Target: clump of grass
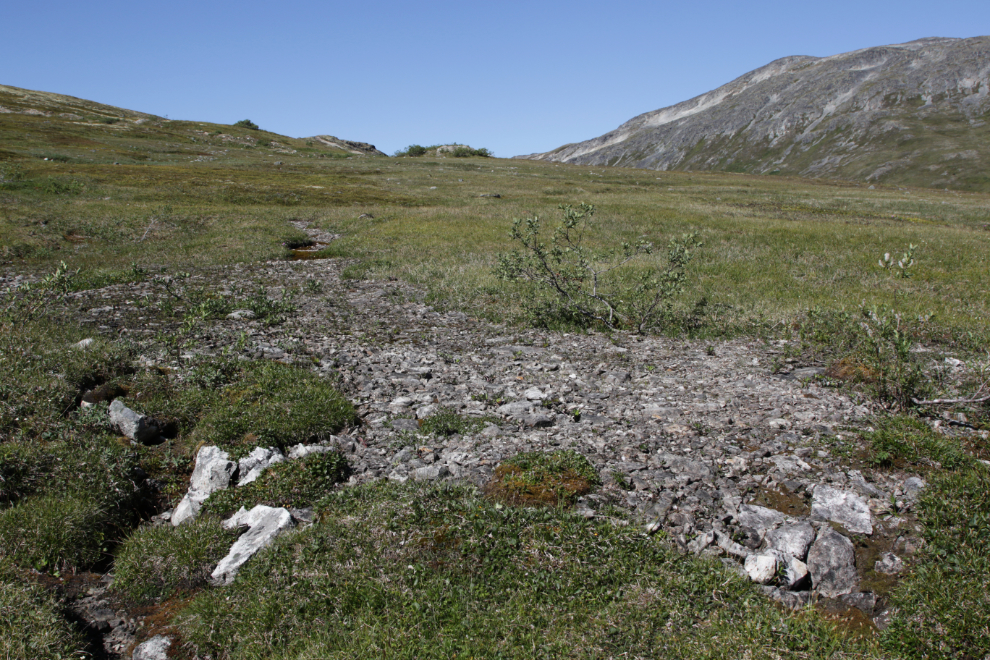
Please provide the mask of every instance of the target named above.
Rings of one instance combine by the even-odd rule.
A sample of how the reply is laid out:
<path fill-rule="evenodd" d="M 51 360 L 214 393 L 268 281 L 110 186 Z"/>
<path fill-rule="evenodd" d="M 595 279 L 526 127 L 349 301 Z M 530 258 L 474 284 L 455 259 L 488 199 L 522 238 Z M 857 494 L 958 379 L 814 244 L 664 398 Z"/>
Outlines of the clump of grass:
<path fill-rule="evenodd" d="M 321 501 L 319 521 L 311 527 L 282 537 L 246 565 L 229 588 L 201 592 L 174 622 L 199 655 L 236 659 L 256 657 L 332 658 L 400 657 L 407 658 L 550 658 L 665 657 L 718 658 L 738 657 L 847 658 L 866 650 L 842 637 L 812 613 L 783 613 L 751 585 L 714 561 L 680 557 L 660 538 L 643 534 L 638 528 L 583 518 L 557 509 L 506 507 L 479 497 L 476 490 L 460 486 L 396 484 L 384 482 L 340 490 Z"/>
<path fill-rule="evenodd" d="M 573 450 L 560 450 L 552 452 L 524 452 L 504 461 L 496 468 L 492 480 L 486 487 L 486 492 L 492 499 L 512 505 L 529 506 L 543 506 L 572 505 L 578 497 L 588 493 L 601 482 L 592 465 L 585 457 Z"/>
<path fill-rule="evenodd" d="M 442 437 L 447 437 L 457 434 L 463 435 L 480 431 L 490 419 L 486 418 L 469 417 L 461 415 L 451 408 L 440 408 L 437 412 L 422 421 L 420 432 Z"/>
<path fill-rule="evenodd" d="M 167 598 L 178 589 L 189 590 L 205 584 L 215 566 L 228 552 L 236 534 L 223 529 L 218 518 L 204 516 L 176 528 L 171 525 L 139 528 L 119 547 L 114 563 L 114 590 L 138 601 L 146 601 Z"/>
<path fill-rule="evenodd" d="M 60 612 L 60 605 L 44 588 L 28 580 L 8 560 L 0 559 L 0 631 L 0 658 L 30 658 L 34 660 L 62 660 L 69 657 L 86 657 L 84 641 Z"/>
<path fill-rule="evenodd" d="M 269 468 L 256 480 L 243 486 L 214 492 L 203 505 L 203 512 L 227 516 L 235 512 L 242 506 L 249 509 L 259 504 L 276 507 L 288 507 L 301 508 L 311 506 L 331 492 L 350 475 L 350 467 L 345 456 L 339 450 L 317 454 L 313 454 L 302 459 L 279 463 Z"/>
<path fill-rule="evenodd" d="M 100 502 L 78 496 L 66 498 L 50 495 L 25 499 L 13 507 L 0 513 L 0 556 L 8 557 L 22 566 L 52 572 L 79 570 L 92 568 L 105 559 L 114 536 L 119 532 L 113 514 Z"/>
<path fill-rule="evenodd" d="M 862 434 L 869 444 L 869 462 L 876 467 L 901 467 L 914 466 L 928 469 L 937 466 L 947 470 L 956 470 L 970 463 L 973 459 L 968 456 L 957 441 L 939 434 L 926 424 L 915 418 L 901 415 L 877 418 L 874 424 L 876 431 Z"/>
<path fill-rule="evenodd" d="M 329 383 L 307 370 L 277 363 L 255 363 L 247 367 L 238 381 L 226 388 L 222 395 L 205 414 L 193 434 L 194 440 L 207 444 L 218 445 L 237 454 L 249 451 L 256 446 L 274 446 L 282 449 L 295 444 L 325 440 L 347 426 L 356 423 L 356 414 L 352 405 Z"/>

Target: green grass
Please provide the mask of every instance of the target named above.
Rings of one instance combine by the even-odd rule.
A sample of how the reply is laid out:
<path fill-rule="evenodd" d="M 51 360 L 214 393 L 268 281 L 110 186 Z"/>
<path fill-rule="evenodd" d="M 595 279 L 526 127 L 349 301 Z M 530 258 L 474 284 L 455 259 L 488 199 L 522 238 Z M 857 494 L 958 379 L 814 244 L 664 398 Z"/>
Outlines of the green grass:
<path fill-rule="evenodd" d="M 861 650 L 811 613 L 785 614 L 757 594 L 755 588 L 713 562 L 678 556 L 665 541 L 645 535 L 635 527 L 592 521 L 554 509 L 524 509 L 492 504 L 466 488 L 408 486 L 385 483 L 347 489 L 324 499 L 318 524 L 282 538 L 244 567 L 231 587 L 201 593 L 177 620 L 184 638 L 196 644 L 201 653 L 223 654 L 230 658 L 546 658 L 667 657 L 722 658 L 755 657 L 850 658 Z"/>
<path fill-rule="evenodd" d="M 136 601 L 148 601 L 168 598 L 177 590 L 191 590 L 204 585 L 218 562 L 226 555 L 236 535 L 223 529 L 218 518 L 205 516 L 179 526 L 143 527 L 134 532 L 117 551 L 114 563 L 114 590 Z"/>
<path fill-rule="evenodd" d="M 22 573 L 5 560 L 0 559 L 0 629 L 3 633 L 0 637 L 0 657 L 5 659 L 28 658 L 35 660 L 64 660 L 71 657 L 89 657 L 82 651 L 85 647 L 80 635 L 62 615 L 60 604 L 40 585 L 27 581 Z"/>
<path fill-rule="evenodd" d="M 356 421 L 356 414 L 352 405 L 327 381 L 304 369 L 275 363 L 262 363 L 247 367 L 239 380 L 227 387 L 223 394 L 205 413 L 192 434 L 194 440 L 203 444 L 216 445 L 232 452 L 235 457 L 249 452 L 257 446 L 285 448 L 297 444 L 323 441 Z"/>
<path fill-rule="evenodd" d="M 880 637 L 881 648 L 894 657 L 913 658 L 983 658 L 990 654 L 990 550 L 987 543 L 990 532 L 990 469 L 972 457 L 959 441 L 943 436 L 916 419 L 901 416 L 875 420 L 876 431 L 865 435 L 873 464 L 921 470 L 927 482 L 918 504 L 918 520 L 924 527 L 925 545 L 908 573 L 893 591 L 891 603 L 896 613 L 890 626 Z"/>
<path fill-rule="evenodd" d="M 339 450 L 311 455 L 301 459 L 279 463 L 265 470 L 260 477 L 251 483 L 213 493 L 203 504 L 204 512 L 226 517 L 243 507 L 250 509 L 259 504 L 275 507 L 287 507 L 302 508 L 311 506 L 333 491 L 337 485 L 346 480 L 350 473 L 350 467 L 344 455 Z"/>

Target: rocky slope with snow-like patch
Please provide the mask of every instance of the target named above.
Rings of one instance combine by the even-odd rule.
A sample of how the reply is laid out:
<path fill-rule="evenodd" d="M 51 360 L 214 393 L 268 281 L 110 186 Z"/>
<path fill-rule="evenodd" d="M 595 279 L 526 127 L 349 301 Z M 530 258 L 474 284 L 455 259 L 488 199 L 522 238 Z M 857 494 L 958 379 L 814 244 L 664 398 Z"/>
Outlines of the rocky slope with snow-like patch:
<path fill-rule="evenodd" d="M 990 158 L 990 130 L 986 123 L 990 105 L 990 36 L 965 39 L 924 39 L 903 44 L 864 49 L 823 58 L 804 56 L 785 57 L 749 73 L 717 89 L 677 105 L 642 114 L 603 136 L 523 158 L 593 165 L 631 166 L 661 170 L 712 170 L 836 177 L 862 180 L 990 190 L 990 178 L 985 174 Z"/>

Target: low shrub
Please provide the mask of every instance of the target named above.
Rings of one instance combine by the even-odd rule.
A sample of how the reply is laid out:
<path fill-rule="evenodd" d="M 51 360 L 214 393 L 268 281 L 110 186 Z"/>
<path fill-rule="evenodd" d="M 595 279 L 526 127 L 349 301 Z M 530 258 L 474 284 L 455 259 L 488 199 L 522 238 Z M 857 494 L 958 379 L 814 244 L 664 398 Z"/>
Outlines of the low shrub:
<path fill-rule="evenodd" d="M 492 480 L 486 487 L 486 492 L 489 497 L 508 504 L 526 506 L 567 506 L 573 504 L 577 498 L 588 493 L 601 482 L 591 463 L 585 457 L 573 450 L 560 450 L 552 452 L 524 452 L 504 461 L 496 468 Z"/>
<path fill-rule="evenodd" d="M 31 582 L 8 561 L 0 558 L 0 631 L 0 659 L 63 660 L 69 657 L 86 657 L 84 640 L 60 612 L 60 604 L 41 586 Z"/>
<path fill-rule="evenodd" d="M 904 416 L 891 416 L 874 419 L 875 431 L 862 434 L 869 444 L 869 462 L 876 467 L 887 467 L 896 466 L 900 468 L 911 466 L 926 470 L 935 466 L 950 470 L 956 470 L 970 463 L 972 459 L 963 450 L 958 440 L 941 435 L 922 421 L 915 418 Z"/>
<path fill-rule="evenodd" d="M 234 123 L 233 126 L 243 128 L 254 130 L 260 130 L 258 125 L 249 119 L 243 119 Z"/>
<path fill-rule="evenodd" d="M 465 434 L 478 432 L 484 428 L 485 424 L 494 419 L 471 417 L 461 415 L 451 408 L 441 408 L 431 416 L 423 420 L 420 431 L 422 433 L 443 437 L 447 437 L 457 434 Z"/>
<path fill-rule="evenodd" d="M 695 233 L 668 242 L 666 267 L 661 268 L 645 260 L 654 252 L 653 244 L 643 240 L 611 250 L 596 250 L 589 248 L 586 234 L 591 230 L 590 219 L 596 211 L 594 206 L 582 204 L 577 208 L 562 204 L 563 222 L 556 227 L 547 244 L 542 235 L 542 222 L 539 217 L 514 220 L 509 238 L 522 244 L 522 249 L 499 255 L 495 275 L 505 281 L 526 283 L 530 288 L 526 310 L 533 325 L 551 328 L 574 326 L 610 329 L 629 328 L 642 333 L 662 323 L 670 315 L 674 298 L 684 291 L 686 268 L 696 249 L 702 246 Z M 630 270 L 636 262 L 641 262 L 637 273 Z"/>
<path fill-rule="evenodd" d="M 226 555 L 237 534 L 223 529 L 218 518 L 203 516 L 178 527 L 166 526 L 140 528 L 127 538 L 118 549 L 114 563 L 114 590 L 139 602 L 167 598 L 178 589 L 192 589 L 205 584 L 216 564 Z"/>
<path fill-rule="evenodd" d="M 243 507 L 250 509 L 259 504 L 276 507 L 288 507 L 301 508 L 311 506 L 334 490 L 336 486 L 346 480 L 350 474 L 350 467 L 345 456 L 337 450 L 277 464 L 269 468 L 255 481 L 246 485 L 215 492 L 203 504 L 203 511 L 225 517 Z"/>

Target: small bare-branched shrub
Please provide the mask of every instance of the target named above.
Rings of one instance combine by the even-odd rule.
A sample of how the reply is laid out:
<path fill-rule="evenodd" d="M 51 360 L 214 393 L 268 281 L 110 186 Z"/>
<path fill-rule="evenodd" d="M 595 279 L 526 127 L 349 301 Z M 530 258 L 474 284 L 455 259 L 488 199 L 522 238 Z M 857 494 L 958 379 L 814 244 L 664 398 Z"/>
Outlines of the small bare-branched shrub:
<path fill-rule="evenodd" d="M 600 250 L 590 247 L 587 240 L 591 227 L 589 220 L 596 210 L 594 206 L 582 204 L 577 208 L 562 204 L 563 222 L 555 228 L 547 243 L 541 234 L 543 224 L 539 217 L 514 220 L 510 236 L 524 248 L 500 255 L 495 274 L 503 280 L 527 282 L 534 286 L 535 295 L 523 304 L 536 325 L 569 324 L 604 327 L 611 330 L 627 328 L 643 333 L 670 315 L 674 298 L 683 292 L 687 267 L 695 249 L 702 247 L 696 232 L 668 242 L 665 268 L 657 266 L 648 257 L 654 253 L 654 244 L 643 239 L 634 244 L 624 243 L 618 248 Z"/>

